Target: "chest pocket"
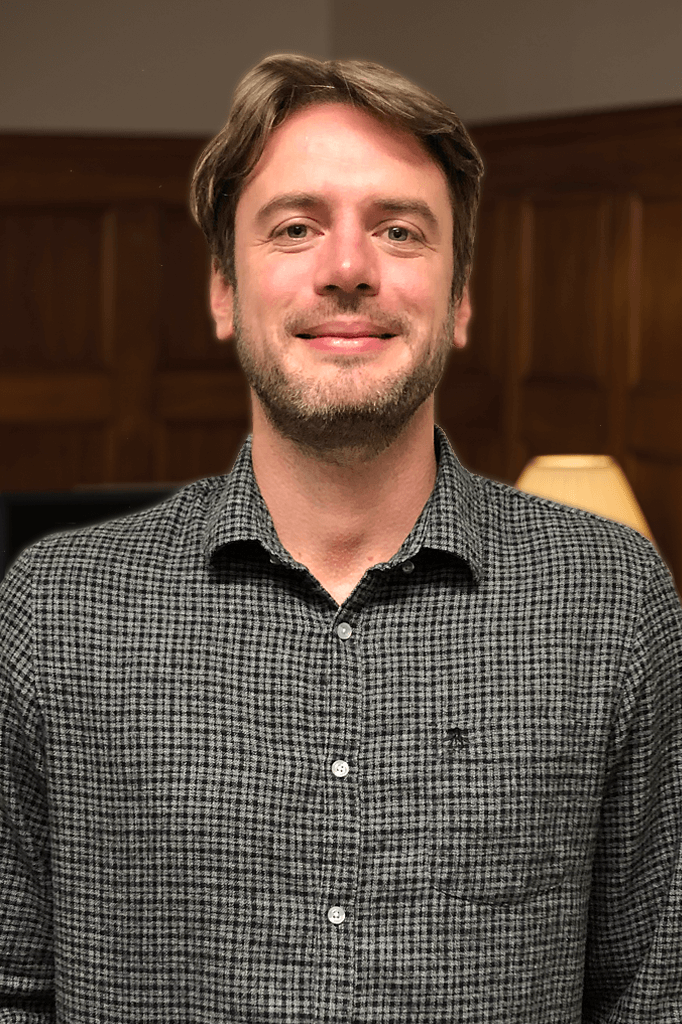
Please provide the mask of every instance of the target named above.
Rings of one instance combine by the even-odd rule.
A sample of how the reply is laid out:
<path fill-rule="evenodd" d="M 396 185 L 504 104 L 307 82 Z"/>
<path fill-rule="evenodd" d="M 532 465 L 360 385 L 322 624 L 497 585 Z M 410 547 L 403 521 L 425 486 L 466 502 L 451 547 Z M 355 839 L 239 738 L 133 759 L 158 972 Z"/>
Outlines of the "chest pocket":
<path fill-rule="evenodd" d="M 531 900 L 557 887 L 580 867 L 581 853 L 588 844 L 584 826 L 584 807 L 581 801 L 581 777 L 569 724 L 546 721 L 525 728 L 514 721 L 478 723 L 470 727 L 454 726 L 446 730 L 440 757 L 435 767 L 432 836 L 432 880 L 436 888 L 456 898 L 484 904 L 508 904 Z"/>

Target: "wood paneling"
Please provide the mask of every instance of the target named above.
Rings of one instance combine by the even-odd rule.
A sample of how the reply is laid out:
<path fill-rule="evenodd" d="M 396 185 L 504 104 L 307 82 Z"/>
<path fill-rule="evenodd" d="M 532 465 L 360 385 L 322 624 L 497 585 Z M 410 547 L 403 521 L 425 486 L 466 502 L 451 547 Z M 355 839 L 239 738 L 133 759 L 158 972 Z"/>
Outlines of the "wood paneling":
<path fill-rule="evenodd" d="M 682 338 L 682 197 L 665 201 L 643 202 L 642 215 L 641 262 L 641 337 L 646 341 L 640 344 L 633 384 L 668 384 L 671 379 L 671 370 L 677 376 Z M 682 164 L 678 170 L 682 178 Z"/>
<path fill-rule="evenodd" d="M 4 207 L 0 207 L 0 298 L 5 324 L 0 352 L 0 369 L 5 370 L 20 368 L 96 367 L 102 365 L 99 323 L 101 300 L 101 209 L 55 209 L 47 207 Z"/>
<path fill-rule="evenodd" d="M 606 367 L 606 306 L 611 265 L 608 237 L 611 209 L 607 199 L 581 196 L 574 200 L 564 197 L 555 200 L 537 202 L 532 209 L 532 252 L 528 254 L 532 276 L 531 334 L 524 372 L 529 378 L 580 378 L 595 384 L 603 381 Z"/>
<path fill-rule="evenodd" d="M 0 198 L 7 203 L 63 207 L 73 203 L 79 208 L 93 204 L 121 205 L 144 202 L 186 209 L 189 177 L 194 163 L 205 141 L 199 138 L 126 138 L 116 137 L 0 134 Z"/>
<path fill-rule="evenodd" d="M 237 369 L 237 363 L 232 345 L 216 343 L 208 302 L 208 284 L 210 263 L 204 238 L 189 218 L 185 208 L 169 207 L 164 209 L 160 225 L 160 240 L 162 269 L 158 364 L 163 369 L 181 369 L 185 371 L 210 367 L 216 370 L 223 368 Z"/>
<path fill-rule="evenodd" d="M 471 288 L 474 311 L 468 348 L 453 354 L 437 399 L 437 414 L 465 463 L 477 471 L 513 483 L 528 458 L 541 453 L 612 453 L 629 476 L 664 557 L 682 582 L 682 105 L 474 127 L 472 132 L 487 164 Z M 231 346 L 215 342 L 207 302 L 208 261 L 203 239 L 186 211 L 189 179 L 202 139 L 133 139 L 0 136 L 0 300 L 4 312 L 0 348 L 0 489 L 40 489 L 106 482 L 181 481 L 227 469 L 248 429 L 248 393 Z"/>
<path fill-rule="evenodd" d="M 471 129 L 486 163 L 480 234 L 472 283 L 474 310 L 469 347 L 480 355 L 455 353 L 443 383 L 439 404 L 440 418 L 467 464 L 478 471 L 513 483 L 528 458 L 547 453 L 607 453 L 615 456 L 629 476 L 658 543 L 679 584 L 682 580 L 682 106 L 479 127 Z M 456 401 L 464 393 L 479 396 L 469 407 Z M 500 414 L 486 413 L 498 394 Z M 489 431 L 484 444 L 482 421 L 487 416 Z"/>
<path fill-rule="evenodd" d="M 678 591 L 682 591 L 682 531 L 680 527 L 682 520 L 682 465 L 679 459 L 674 463 L 630 456 L 623 467 L 637 495 L 646 518 L 651 526 L 655 521 L 654 535 L 675 575 Z"/>
<path fill-rule="evenodd" d="M 61 423 L 103 423 L 110 419 L 113 407 L 111 381 L 105 373 L 63 372 L 51 373 L 44 371 L 33 373 L 0 373 L 0 423 L 26 423 L 47 425 Z"/>
<path fill-rule="evenodd" d="M 233 423 L 185 421 L 167 423 L 163 432 L 160 449 L 159 477 L 169 479 L 176 476 L 182 479 L 192 479 L 228 471 L 233 460 L 246 435 L 246 422 Z M 231 453 L 229 461 L 225 462 L 225 452 Z"/>
<path fill-rule="evenodd" d="M 231 347 L 215 341 L 207 303 L 208 262 L 204 240 L 188 214 L 187 201 L 191 169 L 204 141 L 197 139 L 121 139 L 6 136 L 0 139 L 0 301 L 5 312 L 0 347 L 0 427 L 4 453 L 0 465 L 0 488 L 42 489 L 103 482 L 180 481 L 228 469 L 248 429 L 247 390 Z"/>
<path fill-rule="evenodd" d="M 682 162 L 682 105 L 614 111 L 572 116 L 471 126 L 472 135 L 483 156 L 486 167 L 485 192 L 488 201 L 513 195 L 550 195 L 563 191 L 618 194 L 629 191 L 653 198 L 667 198 L 680 194 L 680 169 Z"/>
<path fill-rule="evenodd" d="M 106 431 L 101 423 L 65 422 L 39 422 L 33 423 L 0 423 L 0 444 L 2 475 L 2 489 L 7 491 L 62 490 L 71 488 L 76 480 L 80 484 L 102 484 L 108 482 L 106 453 L 107 445 Z"/>

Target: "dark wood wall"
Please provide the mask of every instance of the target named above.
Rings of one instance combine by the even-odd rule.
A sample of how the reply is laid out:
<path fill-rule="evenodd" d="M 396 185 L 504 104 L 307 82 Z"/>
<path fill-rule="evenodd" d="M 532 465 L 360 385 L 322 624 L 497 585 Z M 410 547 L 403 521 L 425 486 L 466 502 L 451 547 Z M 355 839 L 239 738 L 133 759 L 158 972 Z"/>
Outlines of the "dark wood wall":
<path fill-rule="evenodd" d="M 16 137 L 0 137 L 0 302 L 3 314 L 0 359 L 0 489 L 48 489 L 109 482 L 179 481 L 225 470 L 248 429 L 248 394 L 231 347 L 215 343 L 207 302 L 208 263 L 204 240 L 187 213 L 188 180 L 203 140 Z"/>
<path fill-rule="evenodd" d="M 487 167 L 472 288 L 475 313 L 468 349 L 454 354 L 439 394 L 438 416 L 466 465 L 511 483 L 532 455 L 560 452 L 610 453 L 620 462 L 633 485 L 662 552 L 680 584 L 682 580 L 682 106 L 473 127 Z M 85 484 L 188 480 L 227 469 L 248 429 L 248 394 L 231 347 L 215 343 L 207 305 L 207 259 L 203 239 L 187 214 L 188 179 L 202 139 L 87 138 L 0 136 L 0 490 L 62 489 Z"/>
<path fill-rule="evenodd" d="M 469 348 L 454 355 L 440 394 L 439 415 L 467 466 L 513 483 L 529 457 L 555 453 L 607 453 L 618 460 L 632 484 L 659 547 L 680 585 L 682 581 L 682 105 L 472 128 L 487 167 L 472 284 L 475 314 Z"/>

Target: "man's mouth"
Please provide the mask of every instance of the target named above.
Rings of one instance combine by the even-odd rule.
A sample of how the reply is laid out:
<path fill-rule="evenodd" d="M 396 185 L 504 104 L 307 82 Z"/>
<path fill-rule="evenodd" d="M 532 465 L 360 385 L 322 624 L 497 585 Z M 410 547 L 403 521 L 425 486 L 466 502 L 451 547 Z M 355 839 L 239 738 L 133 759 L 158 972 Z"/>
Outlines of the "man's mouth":
<path fill-rule="evenodd" d="M 333 332 L 335 333 L 314 334 L 300 333 L 295 336 L 306 340 L 323 337 L 355 338 L 364 337 L 375 337 L 382 340 L 387 340 L 395 336 L 395 335 L 389 333 L 379 334 L 362 334 L 358 335 L 354 334 L 348 334 L 344 332 Z"/>
<path fill-rule="evenodd" d="M 382 325 L 369 321 L 331 321 L 312 326 L 306 331 L 298 332 L 296 336 L 305 340 L 324 339 L 336 339 L 342 344 L 345 340 L 349 343 L 363 339 L 376 339 L 385 341 L 395 336 L 395 332 L 385 330 L 387 325 Z"/>

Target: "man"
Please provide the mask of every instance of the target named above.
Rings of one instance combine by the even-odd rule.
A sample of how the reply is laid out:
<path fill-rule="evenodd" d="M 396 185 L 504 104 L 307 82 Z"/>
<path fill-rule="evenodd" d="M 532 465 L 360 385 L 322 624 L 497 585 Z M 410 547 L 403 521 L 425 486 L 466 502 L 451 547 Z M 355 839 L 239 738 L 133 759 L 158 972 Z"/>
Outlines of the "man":
<path fill-rule="evenodd" d="M 193 483 L 153 511 L 39 542 L 20 557 L 5 583 L 2 598 L 2 902 L 0 1014 L 1 1021 L 355 1024 L 669 1023 L 682 1021 L 680 866 L 682 611 L 668 572 L 646 539 L 626 528 L 467 473 L 433 421 L 433 393 L 451 346 L 463 346 L 470 312 L 467 289 L 481 162 L 459 120 L 435 98 L 378 65 L 280 56 L 263 61 L 240 83 L 229 122 L 204 153 L 193 182 L 193 207 L 214 255 L 210 300 L 219 339 L 234 339 L 253 395 L 253 431 L 229 476 Z"/>

